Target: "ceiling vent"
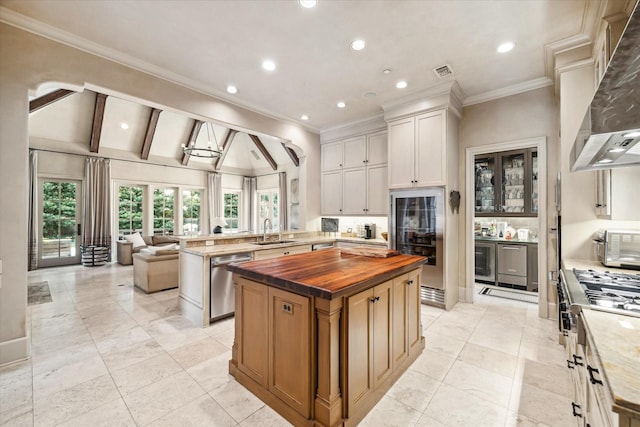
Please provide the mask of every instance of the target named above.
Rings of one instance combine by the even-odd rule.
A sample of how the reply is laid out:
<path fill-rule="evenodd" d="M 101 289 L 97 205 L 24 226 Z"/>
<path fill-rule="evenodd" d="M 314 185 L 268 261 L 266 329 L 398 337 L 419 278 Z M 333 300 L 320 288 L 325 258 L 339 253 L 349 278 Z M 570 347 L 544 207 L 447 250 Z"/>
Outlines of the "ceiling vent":
<path fill-rule="evenodd" d="M 444 65 L 433 69 L 434 73 L 440 78 L 443 78 L 452 74 L 453 74 L 451 67 L 447 64 Z"/>

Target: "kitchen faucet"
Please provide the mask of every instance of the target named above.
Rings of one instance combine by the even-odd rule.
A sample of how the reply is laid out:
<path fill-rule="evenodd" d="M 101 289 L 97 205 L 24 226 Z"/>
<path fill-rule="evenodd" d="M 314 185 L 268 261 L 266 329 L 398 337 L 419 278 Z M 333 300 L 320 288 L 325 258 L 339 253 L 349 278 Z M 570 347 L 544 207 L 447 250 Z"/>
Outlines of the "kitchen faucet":
<path fill-rule="evenodd" d="M 263 237 L 263 241 L 266 241 L 267 239 L 267 222 L 269 223 L 269 227 L 272 231 L 273 229 L 272 220 L 271 222 L 270 218 L 265 218 L 263 225 L 263 229 L 264 233 Z"/>

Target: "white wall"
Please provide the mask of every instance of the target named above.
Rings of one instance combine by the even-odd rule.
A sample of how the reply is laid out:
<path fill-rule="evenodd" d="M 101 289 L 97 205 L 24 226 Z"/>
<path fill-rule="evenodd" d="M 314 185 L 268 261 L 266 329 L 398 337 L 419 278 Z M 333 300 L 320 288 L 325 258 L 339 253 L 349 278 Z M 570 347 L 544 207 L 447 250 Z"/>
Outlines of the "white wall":
<path fill-rule="evenodd" d="M 0 198 L 2 205 L 0 220 L 0 258 L 3 262 L 2 288 L 0 288 L 0 364 L 29 356 L 26 322 L 27 247 L 28 119 L 28 95 L 45 82 L 61 82 L 62 86 L 89 89 L 129 100 L 185 113 L 195 117 L 215 120 L 222 125 L 273 136 L 293 143 L 302 150 L 300 161 L 300 183 L 301 223 L 308 227 L 315 225 L 319 216 L 320 158 L 319 135 L 292 123 L 276 120 L 187 88 L 7 25 L 0 23 L 0 129 Z"/>

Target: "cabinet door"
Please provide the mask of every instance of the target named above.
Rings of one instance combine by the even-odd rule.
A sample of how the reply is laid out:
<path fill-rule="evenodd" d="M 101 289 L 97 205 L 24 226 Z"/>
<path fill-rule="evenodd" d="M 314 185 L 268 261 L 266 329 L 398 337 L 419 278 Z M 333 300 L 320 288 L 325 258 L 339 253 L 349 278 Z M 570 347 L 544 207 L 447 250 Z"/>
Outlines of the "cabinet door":
<path fill-rule="evenodd" d="M 237 285 L 237 297 L 240 301 L 236 305 L 237 311 L 235 315 L 240 328 L 243 332 L 238 343 L 238 369 L 266 388 L 268 379 L 268 287 L 245 279 L 239 278 Z"/>
<path fill-rule="evenodd" d="M 409 276 L 406 274 L 392 280 L 393 294 L 393 331 L 392 354 L 392 359 L 395 366 L 408 357 L 408 323 L 409 319 L 407 306 L 409 289 L 408 284 Z"/>
<path fill-rule="evenodd" d="M 330 143 L 321 145 L 321 172 L 338 170 L 342 168 L 343 158 L 343 146 L 341 141 L 337 142 Z"/>
<path fill-rule="evenodd" d="M 442 185 L 446 185 L 446 169 L 445 146 L 446 140 L 445 127 L 445 113 L 441 111 L 439 112 L 424 114 L 416 117 L 415 122 L 416 130 L 415 175 L 415 179 L 420 186 Z"/>
<path fill-rule="evenodd" d="M 414 186 L 414 167 L 415 161 L 414 142 L 415 136 L 414 121 L 413 117 L 393 121 L 388 124 L 388 152 L 389 186 L 390 189 L 399 188 L 405 188 Z"/>
<path fill-rule="evenodd" d="M 488 155 L 482 155 L 476 156 L 474 160 L 475 200 L 475 213 L 478 215 L 489 214 L 493 215 L 496 211 L 496 191 L 498 180 L 496 156 L 493 154 Z"/>
<path fill-rule="evenodd" d="M 372 214 L 387 215 L 389 208 L 388 175 L 388 169 L 386 165 L 372 166 L 366 167 L 367 173 L 367 183 L 366 187 L 367 191 L 367 213 Z"/>
<path fill-rule="evenodd" d="M 305 417 L 310 417 L 311 376 L 309 298 L 274 288 L 269 288 L 269 390 L 278 397 Z"/>
<path fill-rule="evenodd" d="M 367 158 L 366 151 L 366 137 L 365 135 L 343 140 L 343 168 L 365 167 Z"/>
<path fill-rule="evenodd" d="M 333 172 L 322 173 L 321 178 L 321 208 L 322 214 L 333 215 L 342 214 L 342 197 L 343 193 L 342 182 L 342 171 L 335 171 Z"/>
<path fill-rule="evenodd" d="M 526 187 L 525 182 L 528 178 L 526 173 L 525 160 L 526 156 L 524 151 L 518 151 L 508 153 L 500 156 L 501 170 L 501 186 L 500 193 L 501 201 L 500 205 L 501 211 L 510 214 L 525 214 Z"/>
<path fill-rule="evenodd" d="M 392 315 L 393 311 L 392 306 L 393 299 L 392 294 L 392 281 L 388 281 L 373 288 L 374 298 L 372 318 L 373 329 L 372 340 L 372 352 L 373 388 L 377 387 L 382 382 L 383 382 L 392 371 Z"/>
<path fill-rule="evenodd" d="M 387 164 L 387 148 L 388 144 L 387 139 L 387 132 L 385 131 L 383 132 L 376 133 L 367 136 L 367 166 L 371 166 L 383 164 Z"/>
<path fill-rule="evenodd" d="M 611 170 L 595 170 L 595 177 L 596 181 L 595 188 L 596 194 L 595 209 L 596 215 L 601 218 L 609 218 L 611 215 Z"/>
<path fill-rule="evenodd" d="M 409 354 L 412 354 L 415 350 L 420 348 L 422 335 L 420 301 L 420 275 L 421 269 L 409 273 L 406 285 L 407 289 L 407 298 L 408 338 Z"/>
<path fill-rule="evenodd" d="M 354 408 L 369 392 L 372 388 L 372 379 L 370 375 L 371 370 L 372 350 L 372 325 L 370 319 L 370 315 L 372 308 L 373 290 L 371 289 L 348 298 L 347 308 L 348 318 L 348 326 L 347 335 L 349 353 L 347 359 L 348 373 L 348 400 L 349 408 Z"/>
<path fill-rule="evenodd" d="M 366 167 L 362 167 L 357 169 L 345 169 L 343 172 L 343 192 L 342 213 L 349 215 L 362 215 L 367 213 L 366 206 Z M 332 192 L 336 190 L 328 190 Z"/>

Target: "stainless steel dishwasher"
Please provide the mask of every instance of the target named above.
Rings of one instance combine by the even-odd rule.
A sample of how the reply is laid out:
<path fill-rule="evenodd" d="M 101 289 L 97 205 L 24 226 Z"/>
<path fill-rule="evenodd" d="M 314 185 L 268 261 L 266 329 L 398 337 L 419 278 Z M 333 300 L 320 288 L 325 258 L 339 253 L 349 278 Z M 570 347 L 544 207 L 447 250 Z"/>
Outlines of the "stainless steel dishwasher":
<path fill-rule="evenodd" d="M 248 261 L 252 260 L 252 253 L 240 253 L 216 257 L 212 257 L 210 261 L 211 270 L 210 279 L 210 322 L 233 316 L 235 308 L 235 294 L 232 281 L 232 273 L 226 269 L 228 264 Z"/>

